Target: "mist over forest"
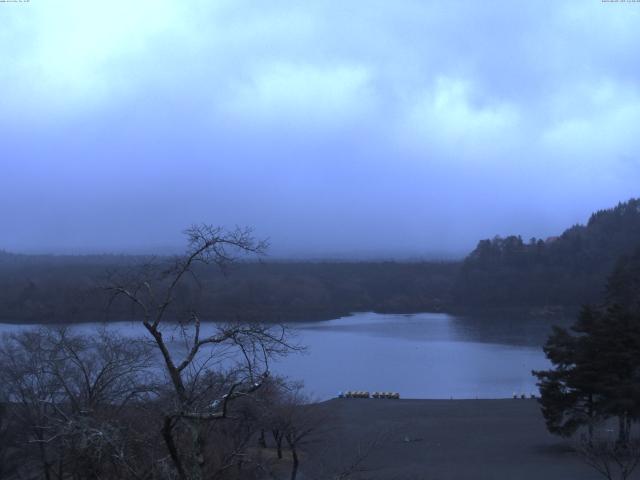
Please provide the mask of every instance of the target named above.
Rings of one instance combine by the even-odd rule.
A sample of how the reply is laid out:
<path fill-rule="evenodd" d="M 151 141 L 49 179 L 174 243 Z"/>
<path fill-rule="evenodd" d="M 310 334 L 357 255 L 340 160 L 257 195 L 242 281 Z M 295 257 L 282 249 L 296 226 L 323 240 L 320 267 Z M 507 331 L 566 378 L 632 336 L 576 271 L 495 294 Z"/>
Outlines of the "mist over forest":
<path fill-rule="evenodd" d="M 334 318 L 360 311 L 407 313 L 426 311 L 449 312 L 514 310 L 526 315 L 538 315 L 559 318 L 569 316 L 583 304 L 603 301 L 606 281 L 616 265 L 627 261 L 627 257 L 635 254 L 640 244 L 640 200 L 632 199 L 611 208 L 594 212 L 585 224 L 576 224 L 555 237 L 523 239 L 519 234 L 482 240 L 463 260 L 413 261 L 273 261 L 248 257 L 222 271 L 209 268 L 197 268 L 198 280 L 185 282 L 176 296 L 177 301 L 171 312 L 174 319 L 184 318 L 193 307 L 207 320 L 229 320 L 237 317 L 258 321 L 303 321 Z M 114 255 L 59 256 L 14 254 L 0 253 L 1 310 L 0 319 L 9 322 L 66 322 L 126 320 L 136 315 L 130 306 L 109 302 L 104 289 L 108 273 L 131 268 L 143 270 L 146 265 L 166 261 L 165 257 Z"/>

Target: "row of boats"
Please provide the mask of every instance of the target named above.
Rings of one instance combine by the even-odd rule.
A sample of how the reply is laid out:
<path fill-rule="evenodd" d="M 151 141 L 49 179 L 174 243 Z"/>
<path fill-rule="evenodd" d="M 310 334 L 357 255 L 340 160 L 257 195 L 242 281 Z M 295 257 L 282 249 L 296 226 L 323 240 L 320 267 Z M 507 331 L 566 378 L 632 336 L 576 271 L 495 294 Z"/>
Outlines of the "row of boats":
<path fill-rule="evenodd" d="M 392 399 L 399 399 L 401 395 L 397 392 L 375 392 L 371 393 L 367 391 L 348 391 L 344 392 L 338 392 L 338 398 L 369 398 Z"/>
<path fill-rule="evenodd" d="M 338 398 L 369 398 L 392 399 L 400 399 L 400 394 L 397 392 L 375 392 L 371 393 L 367 391 L 348 391 L 342 392 L 342 391 L 338 393 Z M 512 397 L 515 399 L 522 399 L 529 398 L 533 399 L 537 398 L 536 394 L 532 393 L 528 396 L 524 393 L 518 394 L 514 392 Z"/>

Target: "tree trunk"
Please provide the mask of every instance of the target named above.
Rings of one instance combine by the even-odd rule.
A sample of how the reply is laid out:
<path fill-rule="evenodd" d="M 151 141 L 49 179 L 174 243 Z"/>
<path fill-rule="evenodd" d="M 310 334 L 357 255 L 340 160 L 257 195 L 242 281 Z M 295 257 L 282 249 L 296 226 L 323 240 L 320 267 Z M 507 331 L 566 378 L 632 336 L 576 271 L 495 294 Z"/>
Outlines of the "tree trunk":
<path fill-rule="evenodd" d="M 282 449 L 282 437 L 279 437 L 277 440 L 277 455 L 278 459 L 282 459 L 283 458 Z"/>
<path fill-rule="evenodd" d="M 283 436 L 278 430 L 274 430 L 273 429 L 272 434 L 276 443 L 277 453 L 277 455 L 278 459 L 282 459 L 282 444 Z"/>
<path fill-rule="evenodd" d="M 628 428 L 629 426 L 628 417 L 626 413 L 625 413 L 618 416 L 619 423 L 618 436 L 618 442 L 617 440 L 618 445 L 623 446 L 627 445 L 629 440 L 629 432 Z"/>
<path fill-rule="evenodd" d="M 170 416 L 165 416 L 162 432 L 163 437 L 173 463 L 178 473 L 179 478 L 182 480 L 186 480 L 187 478 L 173 438 L 173 422 Z"/>
<path fill-rule="evenodd" d="M 293 461 L 292 465 L 291 480 L 295 480 L 296 478 L 299 465 L 299 461 L 297 453 L 295 446 L 290 444 L 290 446 L 292 457 L 292 461 Z"/>
<path fill-rule="evenodd" d="M 204 442 L 202 436 L 201 427 L 198 420 L 188 422 L 191 435 L 191 460 L 189 480 L 203 480 L 204 461 Z"/>
<path fill-rule="evenodd" d="M 47 457 L 45 448 L 44 443 L 40 442 L 39 441 L 38 447 L 40 451 L 40 455 L 41 457 L 44 476 L 46 480 L 51 480 L 51 466 L 47 460 L 46 457 Z"/>
<path fill-rule="evenodd" d="M 588 414 L 589 418 L 588 423 L 588 443 L 591 447 L 593 443 L 594 423 L 594 417 L 593 396 L 589 394 L 588 409 Z"/>
<path fill-rule="evenodd" d="M 619 423 L 618 430 L 618 436 L 617 443 L 621 446 L 624 442 L 624 432 L 625 424 L 624 419 L 622 415 L 619 415 L 618 418 Z"/>

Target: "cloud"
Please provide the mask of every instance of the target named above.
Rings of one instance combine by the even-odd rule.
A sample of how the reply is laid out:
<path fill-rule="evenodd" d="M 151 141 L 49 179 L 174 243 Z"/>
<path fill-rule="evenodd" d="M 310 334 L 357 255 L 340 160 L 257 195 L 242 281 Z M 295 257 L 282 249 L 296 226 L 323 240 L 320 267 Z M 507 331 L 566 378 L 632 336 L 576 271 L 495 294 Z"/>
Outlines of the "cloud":
<path fill-rule="evenodd" d="M 325 66 L 279 62 L 259 66 L 252 72 L 249 79 L 236 85 L 231 96 L 225 100 L 225 110 L 229 115 L 249 124 L 256 123 L 269 125 L 284 118 L 291 122 L 332 127 L 339 127 L 345 122 L 369 111 L 373 95 L 371 84 L 371 73 L 367 68 L 357 65 L 341 65 Z"/>
<path fill-rule="evenodd" d="M 582 220 L 590 211 L 638 193 L 640 143 L 635 132 L 640 116 L 638 29 L 640 10 L 635 5 L 568 2 L 453 1 L 447 2 L 401 1 L 251 2 L 247 0 L 190 1 L 154 0 L 95 2 L 70 0 L 0 5 L 3 27 L 0 31 L 0 125 L 4 133 L 0 156 L 5 164 L 0 182 L 0 201 L 20 205 L 15 211 L 2 211 L 1 249 L 46 238 L 59 245 L 82 237 L 84 244 L 128 234 L 122 226 L 139 225 L 138 243 L 182 230 L 184 219 L 253 224 L 278 241 L 302 250 L 313 235 L 316 248 L 396 247 L 471 246 L 479 236 L 516 231 L 528 235 L 557 232 L 564 224 Z M 94 225 L 78 237 L 77 225 Z M 349 230 L 348 240 L 330 233 Z M 527 218 L 547 219 L 535 224 Z"/>
<path fill-rule="evenodd" d="M 113 102 L 122 101 L 122 94 L 131 94 L 131 87 L 138 87 L 148 80 L 136 67 L 136 61 L 156 46 L 155 41 L 177 28 L 174 15 L 177 11 L 172 2 L 147 0 L 135 2 L 116 1 L 99 3 L 69 0 L 71 1 L 30 4 L 11 9 L 8 15 L 5 37 L 14 40 L 0 45 L 0 56 L 4 61 L 3 77 L 5 110 L 16 116 L 29 113 L 56 117 L 61 114 L 76 114 Z"/>
<path fill-rule="evenodd" d="M 471 81 L 463 79 L 438 76 L 430 89 L 420 92 L 415 101 L 410 103 L 405 126 L 405 130 L 411 135 L 410 141 L 414 144 L 443 155 L 447 158 L 457 157 L 461 159 L 489 162 L 498 160 L 497 156 L 517 143 L 519 131 L 519 113 L 516 106 L 499 100 L 487 98 L 476 91 Z"/>
<path fill-rule="evenodd" d="M 542 139 L 545 146 L 551 151 L 556 151 L 573 158 L 598 157 L 614 160 L 623 155 L 631 155 L 639 150 L 640 142 L 637 133 L 637 125 L 640 125 L 640 91 L 633 86 L 604 79 L 602 81 L 576 87 L 572 97 L 558 99 L 559 105 L 556 109 L 556 119 L 544 133 Z"/>

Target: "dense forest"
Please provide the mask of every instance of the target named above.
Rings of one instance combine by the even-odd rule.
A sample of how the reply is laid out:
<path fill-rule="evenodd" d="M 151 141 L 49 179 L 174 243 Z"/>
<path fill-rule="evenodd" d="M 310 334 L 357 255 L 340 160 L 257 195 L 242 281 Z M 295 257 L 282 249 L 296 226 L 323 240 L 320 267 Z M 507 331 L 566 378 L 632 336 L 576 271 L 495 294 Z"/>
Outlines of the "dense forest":
<path fill-rule="evenodd" d="M 262 260 L 236 262 L 223 271 L 213 268 L 195 268 L 195 277 L 182 285 L 170 315 L 180 319 L 187 305 L 194 305 L 204 318 L 226 320 L 238 318 L 267 321 L 297 321 L 333 318 L 356 311 L 409 313 L 420 311 L 450 311 L 517 308 L 536 314 L 553 314 L 603 297 L 606 278 L 619 260 L 632 253 L 640 244 L 640 200 L 632 199 L 613 208 L 594 213 L 585 225 L 575 225 L 557 237 L 524 241 L 519 235 L 482 240 L 463 261 L 431 262 L 294 262 Z M 130 305 L 120 302 L 110 303 L 103 287 L 110 276 L 122 271 L 143 271 L 153 264 L 167 259 L 141 256 L 107 255 L 72 256 L 39 255 L 21 255 L 0 251 L 0 322 L 69 322 L 127 319 L 133 314 Z"/>
<path fill-rule="evenodd" d="M 451 302 L 449 297 L 459 263 L 451 262 L 237 262 L 221 271 L 215 267 L 196 268 L 197 280 L 191 278 L 176 292 L 177 302 L 170 314 L 180 319 L 188 305 L 193 306 L 207 319 L 232 320 L 239 316 L 244 320 L 279 321 L 298 321 L 333 318 L 356 311 L 400 312 L 441 311 Z M 162 258 L 115 256 L 24 256 L 4 253 L 0 258 L 0 322 L 70 322 L 127 319 L 132 315 L 130 304 L 119 302 L 110 302 L 104 287 L 110 275 L 133 270 L 144 271 L 151 264 L 167 260 Z"/>
<path fill-rule="evenodd" d="M 609 209 L 599 211 L 591 215 L 586 225 L 576 225 L 566 230 L 558 237 L 552 237 L 545 240 L 533 238 L 526 243 L 519 235 L 480 241 L 475 249 L 464 261 L 456 278 L 452 296 L 454 304 L 479 307 L 510 307 L 517 306 L 540 307 L 577 306 L 603 297 L 606 279 L 619 258 L 631 254 L 640 244 L 640 200 L 632 199 Z"/>

